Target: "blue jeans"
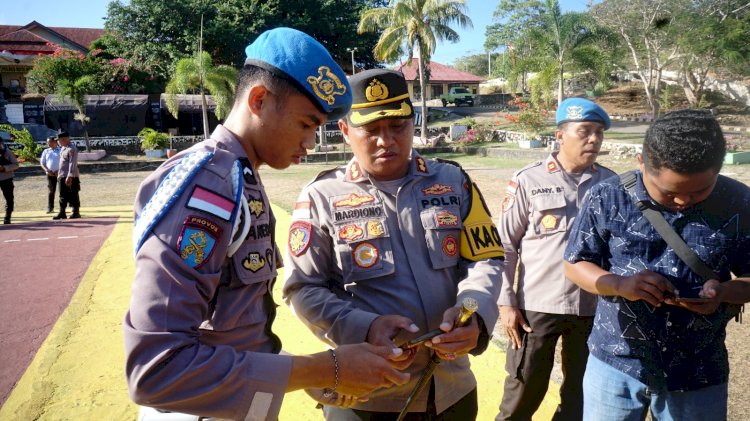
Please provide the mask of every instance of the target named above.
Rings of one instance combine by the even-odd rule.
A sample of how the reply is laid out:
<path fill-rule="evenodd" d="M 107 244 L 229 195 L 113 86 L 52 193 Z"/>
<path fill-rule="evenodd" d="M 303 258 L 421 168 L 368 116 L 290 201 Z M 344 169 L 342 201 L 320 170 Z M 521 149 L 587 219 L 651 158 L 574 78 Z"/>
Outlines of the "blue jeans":
<path fill-rule="evenodd" d="M 702 389 L 684 392 L 652 389 L 634 378 L 612 367 L 593 356 L 589 356 L 583 382 L 584 398 L 583 421 L 640 421 L 645 420 L 649 407 L 654 421 L 689 421 L 726 420 L 727 414 L 728 384 L 724 384 L 706 387 Z"/>

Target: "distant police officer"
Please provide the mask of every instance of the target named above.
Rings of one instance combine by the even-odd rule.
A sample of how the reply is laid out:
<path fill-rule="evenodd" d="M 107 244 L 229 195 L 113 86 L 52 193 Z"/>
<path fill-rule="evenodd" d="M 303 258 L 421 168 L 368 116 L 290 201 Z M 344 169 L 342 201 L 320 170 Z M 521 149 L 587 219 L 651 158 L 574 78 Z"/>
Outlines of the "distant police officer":
<path fill-rule="evenodd" d="M 131 397 L 138 403 L 163 410 L 237 420 L 277 420 L 284 393 L 302 388 L 328 387 L 347 395 L 364 396 L 376 388 L 405 383 L 410 377 L 393 369 L 386 358 L 401 355 L 398 349 L 359 344 L 307 356 L 278 355 L 282 342 L 271 330 L 276 311 L 271 292 L 281 263 L 274 239 L 275 220 L 257 168 L 263 163 L 280 170 L 296 162 L 315 144 L 316 129 L 330 117 L 336 118 L 346 113 L 351 105 L 351 92 L 344 73 L 322 45 L 304 33 L 288 28 L 278 28 L 265 32 L 246 48 L 247 60 L 239 75 L 233 107 L 226 119 L 207 139 L 166 161 L 142 183 L 136 196 L 134 233 L 135 271 L 130 307 L 124 321 L 127 378 Z M 158 420 L 160 412 L 143 408 L 141 414 L 145 419 Z"/>
<path fill-rule="evenodd" d="M 346 166 L 322 173 L 303 190 L 296 205 L 288 239 L 289 256 L 284 293 L 295 312 L 323 341 L 338 345 L 363 341 L 378 345 L 392 346 L 439 327 L 445 332 L 433 340 L 411 352 L 399 363 L 413 375 L 410 384 L 374 392 L 368 401 L 355 404 L 353 409 L 325 408 L 328 420 L 395 420 L 434 351 L 443 360 L 411 409 L 419 419 L 473 420 L 477 412 L 476 380 L 469 368 L 467 353 L 478 354 L 484 351 L 497 316 L 496 302 L 502 268 L 502 244 L 478 189 L 457 164 L 427 160 L 413 150 L 414 114 L 404 76 L 396 71 L 376 69 L 358 73 L 350 79 L 354 98 L 351 113 L 338 124 L 355 156 Z M 468 327 L 452 328 L 464 296 L 477 299 L 479 309 Z"/>
<path fill-rule="evenodd" d="M 48 196 L 48 204 L 47 213 L 52 213 L 54 209 L 55 194 L 57 189 L 57 179 L 60 163 L 60 149 L 56 137 L 51 136 L 47 138 L 48 148 L 42 151 L 40 159 L 40 166 L 45 172 L 47 178 Z"/>
<path fill-rule="evenodd" d="M 14 171 L 18 169 L 18 163 L 14 154 L 5 143 L 5 139 L 0 135 L 0 189 L 2 192 L 5 202 L 5 213 L 3 221 L 4 224 L 11 224 L 11 218 L 14 208 L 14 185 L 13 181 L 14 175 Z"/>
<path fill-rule="evenodd" d="M 610 119 L 606 112 L 595 103 L 581 98 L 569 98 L 561 103 L 556 113 L 557 128 L 555 136 L 560 148 L 544 160 L 529 165 L 515 173 L 508 185 L 499 220 L 499 228 L 506 254 L 506 263 L 499 303 L 502 323 L 509 339 L 506 362 L 507 371 L 502 402 L 496 420 L 530 420 L 545 396 L 554 360 L 555 348 L 558 338 L 562 336 L 562 369 L 564 377 L 560 390 L 560 404 L 553 420 L 580 420 L 582 416 L 582 379 L 588 355 L 586 341 L 592 326 L 596 303 L 596 297 L 582 290 L 563 275 L 563 252 L 581 201 L 589 188 L 598 182 L 615 174 L 610 170 L 595 164 L 606 131 L 610 126 Z M 515 278 L 519 283 L 514 291 Z"/>
<path fill-rule="evenodd" d="M 67 218 L 66 209 L 69 204 L 73 211 L 70 217 L 72 219 L 80 218 L 80 200 L 79 195 L 80 187 L 80 183 L 78 163 L 78 151 L 75 144 L 71 143 L 68 132 L 62 131 L 57 135 L 57 140 L 61 147 L 59 171 L 57 175 L 58 187 L 60 193 L 59 204 L 59 213 L 53 219 L 58 220 Z"/>

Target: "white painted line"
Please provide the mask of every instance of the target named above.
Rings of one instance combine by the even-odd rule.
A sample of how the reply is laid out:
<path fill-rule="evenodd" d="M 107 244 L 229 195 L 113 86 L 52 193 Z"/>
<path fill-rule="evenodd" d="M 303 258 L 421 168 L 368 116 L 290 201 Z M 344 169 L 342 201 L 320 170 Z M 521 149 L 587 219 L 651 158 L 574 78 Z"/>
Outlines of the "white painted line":
<path fill-rule="evenodd" d="M 58 237 L 58 239 L 74 239 L 79 237 L 77 236 L 61 236 L 63 237 Z"/>
<path fill-rule="evenodd" d="M 27 239 L 27 241 L 40 241 L 49 240 L 49 238 L 31 238 Z"/>
<path fill-rule="evenodd" d="M 15 239 L 11 240 L 4 240 L 5 243 L 19 242 L 22 240 L 18 239 Z"/>

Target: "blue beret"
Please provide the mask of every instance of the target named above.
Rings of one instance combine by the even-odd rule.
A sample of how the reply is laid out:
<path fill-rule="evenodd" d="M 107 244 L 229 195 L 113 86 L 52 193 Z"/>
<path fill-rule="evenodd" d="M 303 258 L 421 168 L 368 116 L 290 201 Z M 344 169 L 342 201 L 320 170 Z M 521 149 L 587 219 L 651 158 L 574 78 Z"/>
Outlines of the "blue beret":
<path fill-rule="evenodd" d="M 568 98 L 561 103 L 557 109 L 556 114 L 556 124 L 558 125 L 568 122 L 582 122 L 584 121 L 599 122 L 603 124 L 605 130 L 609 129 L 611 125 L 610 119 L 606 111 L 597 104 L 589 100 L 582 98 Z"/>
<path fill-rule="evenodd" d="M 331 121 L 344 116 L 348 113 L 352 103 L 351 91 L 346 75 L 323 45 L 305 33 L 291 28 L 279 27 L 263 33 L 245 49 L 246 57 L 245 65 L 251 65 L 263 68 L 286 80 L 309 98 Z"/>

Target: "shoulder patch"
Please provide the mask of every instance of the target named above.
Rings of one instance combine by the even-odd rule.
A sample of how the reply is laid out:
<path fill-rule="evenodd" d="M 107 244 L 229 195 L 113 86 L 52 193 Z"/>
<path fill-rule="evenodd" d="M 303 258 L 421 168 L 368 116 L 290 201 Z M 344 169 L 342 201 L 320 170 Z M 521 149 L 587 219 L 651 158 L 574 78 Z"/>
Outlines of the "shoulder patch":
<path fill-rule="evenodd" d="M 312 233 L 312 225 L 310 222 L 300 221 L 294 221 L 290 227 L 288 238 L 288 248 L 290 253 L 294 256 L 299 256 L 305 253 L 310 245 Z"/>
<path fill-rule="evenodd" d="M 187 217 L 183 223 L 182 229 L 177 241 L 178 252 L 181 259 L 194 269 L 200 268 L 211 256 L 215 248 L 216 243 L 221 236 L 223 232 L 222 228 L 215 222 L 203 217 L 191 215 Z"/>

